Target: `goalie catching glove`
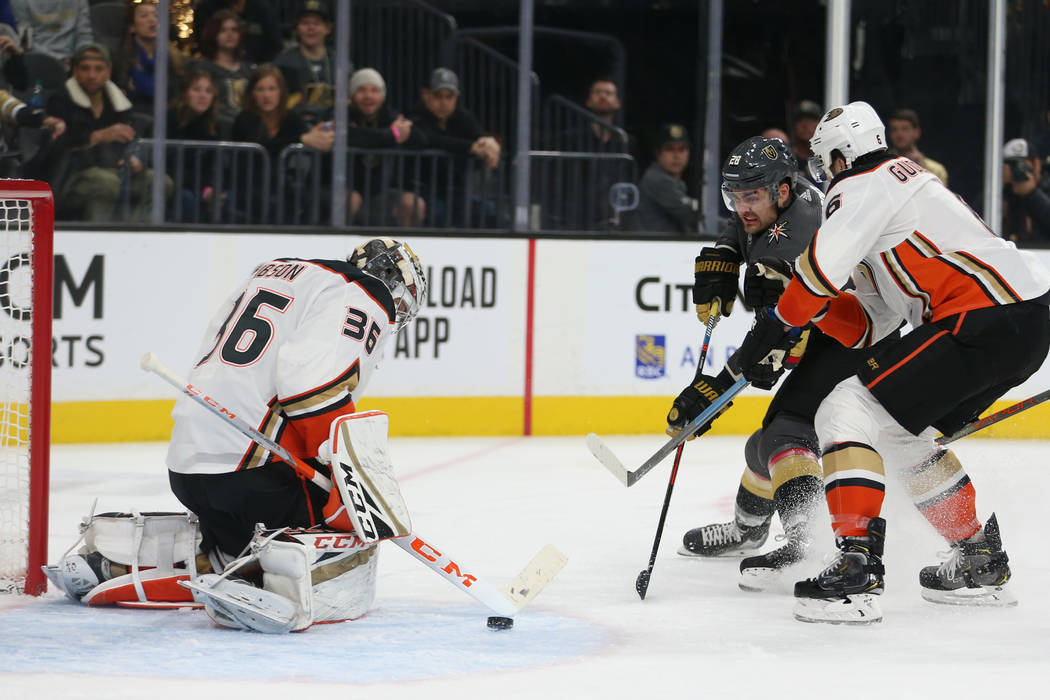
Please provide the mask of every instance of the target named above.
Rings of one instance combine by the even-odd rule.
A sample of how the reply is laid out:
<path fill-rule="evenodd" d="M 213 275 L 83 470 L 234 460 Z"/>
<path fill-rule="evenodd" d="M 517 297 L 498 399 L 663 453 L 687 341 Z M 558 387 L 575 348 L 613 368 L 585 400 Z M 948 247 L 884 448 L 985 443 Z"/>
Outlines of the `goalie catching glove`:
<path fill-rule="evenodd" d="M 698 319 L 706 324 L 712 313 L 712 307 L 716 302 L 718 311 L 725 316 L 730 316 L 736 296 L 739 271 L 739 254 L 730 248 L 718 247 L 706 247 L 701 250 L 701 254 L 695 259 L 695 278 L 693 290 L 693 298 Z"/>

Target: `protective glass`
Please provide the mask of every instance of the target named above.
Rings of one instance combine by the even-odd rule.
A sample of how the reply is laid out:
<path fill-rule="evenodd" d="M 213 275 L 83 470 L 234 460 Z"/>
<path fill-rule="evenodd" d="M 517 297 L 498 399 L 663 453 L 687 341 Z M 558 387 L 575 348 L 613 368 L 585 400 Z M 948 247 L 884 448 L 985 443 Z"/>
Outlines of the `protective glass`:
<path fill-rule="evenodd" d="M 727 183 L 723 182 L 721 189 L 721 194 L 726 207 L 730 210 L 736 212 L 743 208 L 747 210 L 754 210 L 773 205 L 775 194 L 775 186 L 769 185 L 751 189 L 730 189 Z"/>

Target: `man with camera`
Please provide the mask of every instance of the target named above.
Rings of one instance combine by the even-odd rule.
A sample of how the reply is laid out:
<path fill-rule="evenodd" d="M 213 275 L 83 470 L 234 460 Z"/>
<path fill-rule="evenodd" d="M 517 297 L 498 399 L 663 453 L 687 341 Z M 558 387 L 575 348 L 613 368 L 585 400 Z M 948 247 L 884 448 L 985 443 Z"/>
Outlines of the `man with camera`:
<path fill-rule="evenodd" d="M 1003 225 L 1002 233 L 1004 237 L 1019 243 L 1038 240 L 1050 240 L 1050 181 L 1043 177 L 1041 160 L 1031 153 L 1029 144 L 1024 138 L 1017 138 L 1006 143 L 1003 150 L 1004 168 Z"/>

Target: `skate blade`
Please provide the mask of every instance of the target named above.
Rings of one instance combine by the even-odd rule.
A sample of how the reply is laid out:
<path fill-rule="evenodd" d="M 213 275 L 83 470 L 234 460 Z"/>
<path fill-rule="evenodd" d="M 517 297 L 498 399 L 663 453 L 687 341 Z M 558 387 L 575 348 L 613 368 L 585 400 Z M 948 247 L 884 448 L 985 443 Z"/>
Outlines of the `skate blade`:
<path fill-rule="evenodd" d="M 794 611 L 794 618 L 802 622 L 851 625 L 868 625 L 882 622 L 883 616 L 878 597 L 872 594 L 853 594 L 845 598 L 831 599 L 817 599 L 803 598 L 797 599 Z"/>
<path fill-rule="evenodd" d="M 753 555 L 761 546 L 749 548 L 738 547 L 730 549 L 718 554 L 703 554 L 687 549 L 684 545 L 680 545 L 677 551 L 679 555 L 692 558 L 703 559 L 719 559 L 740 558 Z"/>
<path fill-rule="evenodd" d="M 1005 607 L 1016 606 L 1018 602 L 1017 598 L 1005 584 L 1001 586 L 984 586 L 977 588 L 962 588 L 952 591 L 943 591 L 921 588 L 921 596 L 929 602 L 945 605 L 980 607 Z"/>
<path fill-rule="evenodd" d="M 750 568 L 742 571 L 738 582 L 738 586 L 741 590 L 749 592 L 764 592 L 777 584 L 781 583 L 783 570 L 771 568 Z"/>

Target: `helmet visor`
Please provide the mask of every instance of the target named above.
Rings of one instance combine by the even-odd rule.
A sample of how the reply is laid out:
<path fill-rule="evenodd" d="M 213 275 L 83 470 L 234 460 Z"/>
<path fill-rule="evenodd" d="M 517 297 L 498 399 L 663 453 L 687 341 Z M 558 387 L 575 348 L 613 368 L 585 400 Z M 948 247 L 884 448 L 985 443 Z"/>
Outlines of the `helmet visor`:
<path fill-rule="evenodd" d="M 753 210 L 771 206 L 774 201 L 775 188 L 772 184 L 750 189 L 730 189 L 727 183 L 722 183 L 721 190 L 722 198 L 727 208 L 731 211 L 738 212 L 742 209 Z"/>
<path fill-rule="evenodd" d="M 811 177 L 816 183 L 821 184 L 828 182 L 831 178 L 830 174 L 825 167 L 823 160 L 819 155 L 814 155 L 808 159 L 807 166 L 808 171 Z"/>

